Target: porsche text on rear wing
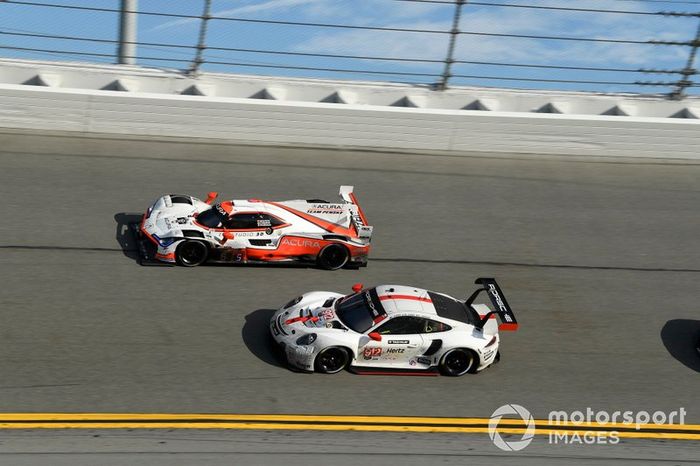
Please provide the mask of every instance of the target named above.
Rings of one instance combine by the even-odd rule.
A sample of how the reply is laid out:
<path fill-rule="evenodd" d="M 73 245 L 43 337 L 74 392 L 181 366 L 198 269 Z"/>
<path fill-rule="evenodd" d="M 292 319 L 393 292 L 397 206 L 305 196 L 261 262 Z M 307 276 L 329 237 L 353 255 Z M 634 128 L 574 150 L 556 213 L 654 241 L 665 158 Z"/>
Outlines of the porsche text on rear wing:
<path fill-rule="evenodd" d="M 514 331 L 518 329 L 518 324 L 513 312 L 508 303 L 503 293 L 494 278 L 489 278 L 484 277 L 476 279 L 475 284 L 482 286 L 478 289 L 466 300 L 466 305 L 471 307 L 473 302 L 482 291 L 486 291 L 495 309 L 482 317 L 477 327 L 483 328 L 491 316 L 495 314 L 499 316 L 501 322 L 497 329 L 504 331 Z"/>

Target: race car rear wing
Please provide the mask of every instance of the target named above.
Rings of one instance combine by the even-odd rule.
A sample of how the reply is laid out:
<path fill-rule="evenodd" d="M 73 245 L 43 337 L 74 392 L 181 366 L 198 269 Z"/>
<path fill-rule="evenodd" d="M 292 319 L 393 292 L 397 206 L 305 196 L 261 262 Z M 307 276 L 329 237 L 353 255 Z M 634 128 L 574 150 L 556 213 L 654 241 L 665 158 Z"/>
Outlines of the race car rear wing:
<path fill-rule="evenodd" d="M 366 218 L 353 192 L 354 188 L 353 186 L 340 186 L 339 194 L 347 203 L 351 204 L 351 221 L 356 231 L 359 238 L 371 239 L 373 227 L 369 226 Z"/>
<path fill-rule="evenodd" d="M 473 309 L 472 304 L 477 297 L 482 291 L 486 291 L 495 309 L 483 316 L 477 326 L 478 328 L 483 329 L 491 316 L 495 314 L 499 316 L 501 322 L 498 328 L 501 331 L 514 331 L 518 329 L 518 324 L 513 312 L 508 303 L 503 293 L 494 278 L 487 278 L 484 277 L 476 279 L 475 284 L 483 286 L 476 290 L 464 303 Z"/>

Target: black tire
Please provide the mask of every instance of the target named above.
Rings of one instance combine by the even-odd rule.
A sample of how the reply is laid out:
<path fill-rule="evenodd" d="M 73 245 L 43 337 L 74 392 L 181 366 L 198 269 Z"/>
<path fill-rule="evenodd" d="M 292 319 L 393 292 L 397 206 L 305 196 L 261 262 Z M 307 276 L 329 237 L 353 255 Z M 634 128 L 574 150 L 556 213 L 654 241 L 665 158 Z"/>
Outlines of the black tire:
<path fill-rule="evenodd" d="M 472 350 L 459 348 L 448 351 L 443 357 L 440 363 L 440 370 L 443 375 L 456 377 L 461 376 L 467 373 L 474 373 L 478 367 L 478 356 Z"/>
<path fill-rule="evenodd" d="M 349 361 L 349 354 L 346 349 L 339 347 L 330 347 L 322 350 L 316 357 L 314 363 L 314 367 L 316 372 L 328 374 L 334 374 L 344 370 Z"/>
<path fill-rule="evenodd" d="M 350 254 L 347 248 L 343 245 L 334 243 L 326 246 L 322 249 L 318 255 L 317 260 L 319 267 L 328 270 L 336 270 L 341 268 L 347 264 L 350 258 Z"/>
<path fill-rule="evenodd" d="M 179 264 L 188 267 L 194 267 L 200 265 L 205 262 L 208 256 L 208 249 L 206 245 L 199 241 L 185 240 L 176 248 L 176 259 Z"/>

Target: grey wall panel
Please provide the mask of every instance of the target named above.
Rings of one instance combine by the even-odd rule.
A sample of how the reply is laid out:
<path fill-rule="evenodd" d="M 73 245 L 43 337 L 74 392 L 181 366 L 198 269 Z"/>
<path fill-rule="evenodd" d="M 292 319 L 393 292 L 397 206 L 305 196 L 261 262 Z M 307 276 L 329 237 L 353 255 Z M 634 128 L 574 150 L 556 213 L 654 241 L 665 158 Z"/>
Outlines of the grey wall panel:
<path fill-rule="evenodd" d="M 467 151 L 645 157 L 700 158 L 700 119 L 680 119 L 445 110 L 295 102 L 252 99 L 220 98 L 55 88 L 35 86 L 0 85 L 0 127 L 43 130 L 60 130 L 143 136 L 205 138 L 264 144 L 301 144 L 416 151 L 427 150 L 450 151 L 456 154 Z"/>

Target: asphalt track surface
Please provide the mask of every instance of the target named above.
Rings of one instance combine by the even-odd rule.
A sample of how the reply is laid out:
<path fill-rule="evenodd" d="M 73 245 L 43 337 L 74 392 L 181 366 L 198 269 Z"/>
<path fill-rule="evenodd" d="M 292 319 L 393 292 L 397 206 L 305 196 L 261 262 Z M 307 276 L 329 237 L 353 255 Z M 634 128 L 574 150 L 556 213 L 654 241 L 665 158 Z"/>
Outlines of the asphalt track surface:
<path fill-rule="evenodd" d="M 0 361 L 0 412 L 263 413 L 488 417 L 500 405 L 517 402 L 544 420 L 551 410 L 664 411 L 687 410 L 686 423 L 700 423 L 700 359 L 692 344 L 700 332 L 700 220 L 700 164 L 648 160 L 572 159 L 565 157 L 460 157 L 89 138 L 0 133 Z M 349 291 L 354 282 L 409 284 L 467 297 L 477 276 L 496 276 L 521 324 L 519 331 L 502 335 L 502 363 L 480 374 L 458 378 L 359 376 L 347 373 L 330 376 L 296 373 L 281 366 L 268 347 L 266 322 L 272 311 L 299 293 L 311 290 Z M 224 198 L 335 198 L 340 184 L 352 184 L 375 232 L 368 268 L 330 272 L 310 268 L 207 266 L 194 269 L 139 266 L 134 259 L 134 243 L 125 226 L 161 194 L 171 192 L 202 196 L 215 189 Z"/>
<path fill-rule="evenodd" d="M 84 466 L 122 464 L 129 465 L 184 466 L 217 464 L 250 466 L 278 464 L 289 466 L 355 466 L 359 464 L 421 466 L 428 464 L 481 466 L 533 466 L 567 464 L 601 466 L 616 464 L 627 466 L 656 464 L 665 466 L 697 464 L 697 443 L 682 441 L 664 443 L 632 440 L 616 445 L 552 445 L 544 438 L 537 437 L 526 449 L 519 453 L 505 452 L 496 449 L 487 436 L 448 434 L 433 435 L 379 434 L 372 432 L 315 432 L 295 431 L 283 432 L 237 431 L 234 436 L 230 432 L 210 431 L 93 431 L 11 432 L 2 434 L 2 449 L 0 453 L 0 465 L 31 466 L 49 464 L 53 466 Z"/>

